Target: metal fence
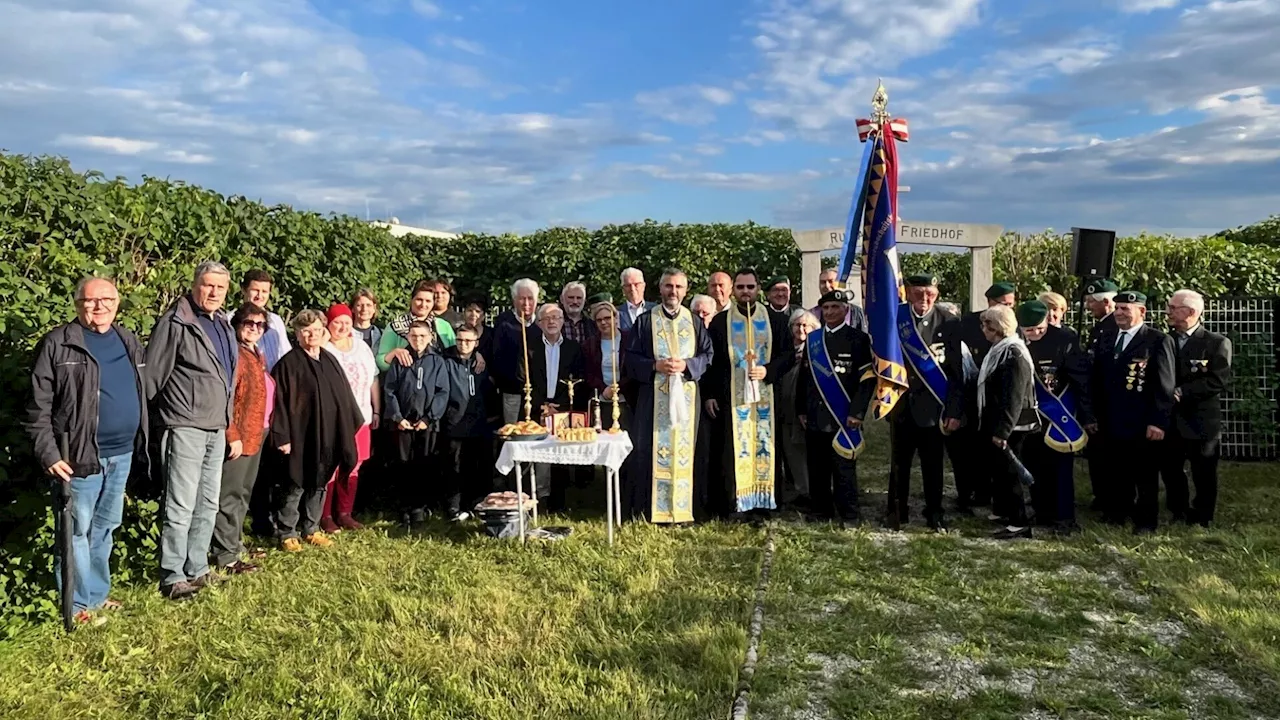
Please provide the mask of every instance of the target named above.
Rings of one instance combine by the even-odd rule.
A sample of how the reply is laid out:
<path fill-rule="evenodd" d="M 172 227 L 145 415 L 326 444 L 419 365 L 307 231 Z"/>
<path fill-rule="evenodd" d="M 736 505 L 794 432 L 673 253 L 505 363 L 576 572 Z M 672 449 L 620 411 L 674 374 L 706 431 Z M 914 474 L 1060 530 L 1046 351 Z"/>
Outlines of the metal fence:
<path fill-rule="evenodd" d="M 1280 397 L 1280 318 L 1280 299 L 1273 297 L 1227 297 L 1207 299 L 1203 323 L 1208 330 L 1226 335 L 1231 339 L 1233 347 L 1233 381 L 1222 399 L 1223 419 L 1222 450 L 1224 458 L 1239 460 L 1273 460 L 1280 457 L 1280 438 L 1277 434 L 1277 401 Z M 1155 306 L 1148 312 L 1153 325 L 1167 331 L 1160 306 Z M 1064 324 L 1075 328 L 1076 305 L 1068 309 Z"/>

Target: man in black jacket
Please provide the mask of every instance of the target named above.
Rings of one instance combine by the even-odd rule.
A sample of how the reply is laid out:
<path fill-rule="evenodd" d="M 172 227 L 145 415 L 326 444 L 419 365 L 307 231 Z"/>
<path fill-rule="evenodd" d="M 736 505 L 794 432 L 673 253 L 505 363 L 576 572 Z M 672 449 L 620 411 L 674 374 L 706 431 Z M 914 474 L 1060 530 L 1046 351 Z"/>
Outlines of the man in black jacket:
<path fill-rule="evenodd" d="M 972 359 L 975 368 L 980 368 L 985 355 L 992 345 L 984 336 L 980 310 L 963 315 L 951 336 L 946 349 L 946 371 L 949 385 L 943 429 L 947 435 L 946 444 L 947 453 L 951 459 L 957 491 L 957 508 L 966 513 L 972 507 L 987 505 L 992 500 L 991 473 L 986 460 L 986 451 L 977 441 L 977 404 L 976 375 L 965 381 L 964 358 L 966 351 Z M 997 282 L 990 286 L 985 293 L 989 308 L 1000 305 L 1012 308 L 1017 303 L 1014 284 L 1006 282 Z M 1003 514 L 993 507 L 997 514 Z"/>
<path fill-rule="evenodd" d="M 1105 521 L 1121 525 L 1132 515 L 1135 534 L 1149 534 L 1156 529 L 1158 521 L 1158 471 L 1163 440 L 1171 425 L 1174 400 L 1174 362 L 1176 351 L 1172 338 L 1144 322 L 1146 313 L 1146 295 L 1129 289 L 1116 295 L 1115 328 L 1100 335 L 1094 358 L 1090 384 L 1096 422 L 1086 427 L 1093 437 L 1102 437 L 1100 488 L 1103 492 Z"/>
<path fill-rule="evenodd" d="M 1206 330 L 1201 323 L 1205 300 L 1198 292 L 1184 289 L 1174 293 L 1169 302 L 1167 312 L 1176 350 L 1173 426 L 1166 435 L 1161 455 L 1164 461 L 1161 471 L 1166 491 L 1166 500 L 1175 520 L 1208 526 L 1213 519 L 1216 506 L 1221 427 L 1221 396 L 1231 379 L 1232 342 L 1223 335 Z M 1196 492 L 1194 505 L 1190 504 L 1184 465 L 1189 461 Z"/>
<path fill-rule="evenodd" d="M 927 524 L 936 531 L 944 528 L 942 501 L 944 441 L 941 426 L 945 396 L 939 397 L 922 378 L 908 357 L 908 389 L 898 400 L 889 415 L 892 460 L 889 481 L 887 525 L 895 530 L 908 521 L 911 466 L 915 455 L 919 453 L 926 507 L 925 512 Z M 949 357 L 949 343 L 959 324 L 959 319 L 935 306 L 938 297 L 937 276 L 923 274 L 906 277 L 907 296 L 916 330 L 939 368 L 945 368 Z"/>
<path fill-rule="evenodd" d="M 33 393 L 28 409 L 25 427 L 40 465 L 57 482 L 70 483 L 74 520 L 72 532 L 72 559 L 58 557 L 57 563 L 72 561 L 76 579 L 73 596 L 77 622 L 88 622 L 90 611 L 120 604 L 108 598 L 113 534 L 121 523 L 125 488 L 131 472 L 147 474 L 147 415 L 143 374 L 145 354 L 135 335 L 115 322 L 119 300 L 118 290 L 110 280 L 91 277 L 80 282 L 75 295 L 77 320 L 51 330 L 38 345 L 31 377 Z M 59 439 L 65 439 L 67 453 L 64 457 Z"/>
<path fill-rule="evenodd" d="M 1088 281 L 1083 289 L 1085 307 L 1092 321 L 1087 337 L 1082 348 L 1090 365 L 1094 361 L 1100 336 L 1103 332 L 1115 330 L 1115 297 L 1119 290 L 1118 285 L 1110 279 L 1101 278 Z M 1103 509 L 1103 492 L 1099 479 L 1107 472 L 1100 461 L 1103 456 L 1101 437 L 1096 436 L 1091 439 L 1084 452 L 1087 459 L 1093 500 L 1090 508 L 1096 511 Z"/>
<path fill-rule="evenodd" d="M 589 395 L 586 384 L 576 384 L 585 379 L 585 361 L 581 345 L 563 335 L 564 313 L 558 305 L 548 303 L 539 308 L 536 315 L 541 335 L 529 348 L 529 372 L 534 422 L 542 421 L 544 415 L 585 409 Z M 567 467 L 539 464 L 535 467 L 539 496 L 548 497 L 550 511 L 557 512 L 565 509 L 564 499 L 569 473 Z M 524 381 L 523 367 L 517 377 L 523 387 Z M 574 382 L 574 391 L 570 393 L 569 382 Z"/>
<path fill-rule="evenodd" d="M 520 278 L 511 287 L 512 308 L 500 314 L 494 324 L 493 364 L 489 369 L 493 381 L 501 394 L 503 423 L 513 423 L 524 419 L 524 392 L 523 381 L 526 346 L 531 355 L 537 348 L 542 333 L 533 321 L 541 288 L 531 278 Z M 535 404 L 531 409 L 531 421 L 540 421 L 538 409 Z"/>
<path fill-rule="evenodd" d="M 832 290 L 823 295 L 819 303 L 825 326 L 810 336 L 811 342 L 823 342 L 825 359 L 817 362 L 808 354 L 808 341 L 804 348 L 795 392 L 796 410 L 800 424 L 805 428 L 810 495 L 815 515 L 822 519 L 837 516 L 842 522 L 855 522 L 859 519 L 856 459 L 839 454 L 832 445 L 842 425 L 851 430 L 860 428 L 877 381 L 875 375 L 869 372 L 873 362 L 869 335 L 846 324 L 849 307 L 849 297 L 842 290 Z M 820 373 L 833 374 L 841 387 L 823 390 L 813 376 Z M 834 402 L 838 404 L 845 398 L 849 399 L 847 412 L 836 418 Z M 833 398 L 828 394 L 843 393 L 842 397 Z"/>

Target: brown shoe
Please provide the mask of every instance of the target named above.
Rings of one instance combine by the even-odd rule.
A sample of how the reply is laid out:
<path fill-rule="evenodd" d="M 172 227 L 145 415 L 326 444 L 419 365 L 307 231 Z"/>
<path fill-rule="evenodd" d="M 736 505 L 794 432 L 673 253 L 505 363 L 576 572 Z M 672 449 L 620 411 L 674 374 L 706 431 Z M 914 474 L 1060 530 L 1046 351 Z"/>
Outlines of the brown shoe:
<path fill-rule="evenodd" d="M 199 592 L 200 588 L 189 582 L 184 581 L 180 581 L 169 585 L 161 585 L 160 590 L 161 594 L 168 599 L 176 601 L 181 601 L 189 599 Z"/>
<path fill-rule="evenodd" d="M 190 584 L 198 589 L 203 589 L 223 582 L 225 578 L 217 573 L 213 572 L 206 572 L 205 574 L 191 581 Z"/>
<path fill-rule="evenodd" d="M 328 538 L 323 531 L 319 531 L 304 537 L 304 541 L 308 544 L 320 547 L 329 547 L 333 545 L 333 541 Z"/>
<path fill-rule="evenodd" d="M 242 574 L 247 574 L 255 572 L 261 569 L 258 565 L 240 560 L 237 560 L 222 568 L 229 574 L 237 575 Z"/>
<path fill-rule="evenodd" d="M 342 514 L 337 517 L 337 524 L 343 528 L 354 531 L 361 530 L 365 527 L 353 518 L 353 516 L 349 514 Z"/>
<path fill-rule="evenodd" d="M 341 529 L 337 523 L 335 523 L 332 517 L 322 517 L 319 524 L 320 530 L 327 534 L 337 534 Z"/>
<path fill-rule="evenodd" d="M 303 549 L 299 539 L 295 537 L 291 537 L 285 538 L 281 541 L 281 549 L 286 552 L 294 553 L 301 552 Z"/>

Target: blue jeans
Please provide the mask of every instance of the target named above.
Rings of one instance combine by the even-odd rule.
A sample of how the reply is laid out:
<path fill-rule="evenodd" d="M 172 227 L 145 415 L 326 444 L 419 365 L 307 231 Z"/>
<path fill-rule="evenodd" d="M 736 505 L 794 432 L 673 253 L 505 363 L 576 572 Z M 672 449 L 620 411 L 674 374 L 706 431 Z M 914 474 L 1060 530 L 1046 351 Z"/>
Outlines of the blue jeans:
<path fill-rule="evenodd" d="M 223 461 L 226 453 L 225 430 L 212 431 L 181 427 L 165 429 L 162 438 L 162 454 L 166 484 L 164 500 L 164 518 L 161 539 L 161 585 L 165 587 L 184 581 L 194 580 L 209 572 L 208 555 L 218 509 Z"/>
<path fill-rule="evenodd" d="M 74 583 L 73 600 L 76 610 L 95 609 L 101 607 L 108 598 L 111 577 L 110 558 L 113 546 L 113 533 L 121 525 L 125 486 L 131 470 L 132 452 L 100 459 L 101 472 L 85 477 L 73 477 L 71 481 L 73 517 L 72 542 L 74 569 Z M 62 558 L 58 557 L 55 562 L 55 576 L 60 591 L 62 583 L 61 568 Z"/>

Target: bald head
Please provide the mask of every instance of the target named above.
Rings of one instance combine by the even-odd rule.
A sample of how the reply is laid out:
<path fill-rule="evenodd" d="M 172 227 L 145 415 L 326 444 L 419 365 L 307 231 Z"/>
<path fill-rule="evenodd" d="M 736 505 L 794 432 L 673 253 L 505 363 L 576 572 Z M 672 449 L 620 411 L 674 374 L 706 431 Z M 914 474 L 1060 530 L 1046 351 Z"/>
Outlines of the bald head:
<path fill-rule="evenodd" d="M 85 328 L 101 333 L 106 332 L 115 320 L 118 311 L 119 295 L 116 287 L 110 279 L 90 277 L 78 283 L 75 295 L 77 318 Z"/>
<path fill-rule="evenodd" d="M 715 302 L 717 309 L 724 307 L 729 303 L 732 292 L 732 278 L 727 272 L 715 272 L 708 278 L 708 290 L 707 294 Z"/>

